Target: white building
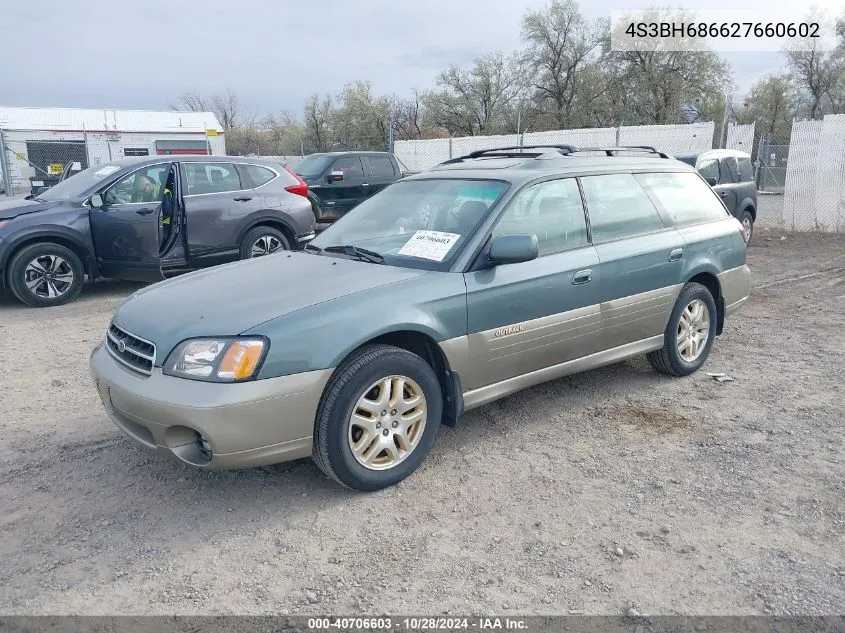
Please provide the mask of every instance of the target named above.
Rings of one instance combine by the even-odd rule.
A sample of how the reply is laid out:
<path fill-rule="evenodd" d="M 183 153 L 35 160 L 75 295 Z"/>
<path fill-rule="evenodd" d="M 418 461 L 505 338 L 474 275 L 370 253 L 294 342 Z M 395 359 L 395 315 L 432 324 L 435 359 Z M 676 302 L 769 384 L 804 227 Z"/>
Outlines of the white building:
<path fill-rule="evenodd" d="M 31 180 L 48 180 L 59 177 L 62 166 L 70 162 L 80 162 L 83 168 L 128 156 L 180 154 L 226 154 L 223 128 L 211 112 L 146 111 L 132 110 L 11 107 L 0 107 L 0 131 L 6 151 L 5 161 L 0 156 L 0 172 L 7 165 L 13 190 L 29 190 Z"/>

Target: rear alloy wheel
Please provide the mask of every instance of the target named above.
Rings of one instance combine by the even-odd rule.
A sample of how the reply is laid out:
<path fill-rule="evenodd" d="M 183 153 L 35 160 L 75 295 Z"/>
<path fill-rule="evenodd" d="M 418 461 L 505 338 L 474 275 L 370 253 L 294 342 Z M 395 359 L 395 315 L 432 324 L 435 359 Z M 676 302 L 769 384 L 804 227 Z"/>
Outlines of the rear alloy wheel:
<path fill-rule="evenodd" d="M 314 438 L 313 456 L 316 463 L 329 477 L 350 488 L 365 491 L 374 491 L 394 485 L 414 472 L 424 460 L 435 440 L 442 418 L 442 393 L 437 377 L 429 364 L 418 356 L 406 350 L 388 345 L 371 345 L 358 350 L 338 369 L 326 388 L 317 415 Z"/>
<path fill-rule="evenodd" d="M 25 247 L 12 258 L 9 268 L 9 281 L 12 292 L 21 302 L 34 307 L 48 307 L 62 305 L 74 299 L 81 291 L 84 284 L 84 269 L 81 261 L 75 253 L 66 247 L 52 243 L 39 243 Z"/>
<path fill-rule="evenodd" d="M 268 226 L 259 226 L 249 231 L 242 241 L 240 249 L 240 259 L 247 259 L 266 256 L 285 250 L 290 250 L 291 248 L 288 238 L 279 230 Z"/>
<path fill-rule="evenodd" d="M 657 371 L 674 376 L 685 376 L 697 371 L 707 359 L 715 339 L 717 314 L 715 300 L 707 287 L 697 283 L 688 283 L 683 288 L 677 300 L 664 334 L 664 347 L 647 355 L 648 360 Z"/>
<path fill-rule="evenodd" d="M 753 233 L 753 229 L 754 219 L 752 215 L 749 211 L 745 211 L 742 216 L 740 220 L 742 224 L 745 231 L 746 237 L 746 245 L 750 244 L 752 237 Z"/>

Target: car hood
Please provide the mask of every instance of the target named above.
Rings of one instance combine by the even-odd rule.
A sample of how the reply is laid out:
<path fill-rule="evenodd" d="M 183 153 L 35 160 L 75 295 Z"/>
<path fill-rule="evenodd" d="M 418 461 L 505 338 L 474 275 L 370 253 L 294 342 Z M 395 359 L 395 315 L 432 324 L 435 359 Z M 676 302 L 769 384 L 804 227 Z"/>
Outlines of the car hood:
<path fill-rule="evenodd" d="M 14 218 L 19 215 L 37 212 L 51 208 L 59 203 L 55 201 L 47 202 L 42 202 L 35 200 L 16 199 L 14 200 L 0 202 L 0 220 L 6 220 Z"/>
<path fill-rule="evenodd" d="M 268 321 L 302 309 L 355 293 L 427 274 L 423 271 L 298 252 L 280 254 L 213 267 L 178 277 L 143 288 L 126 299 L 115 312 L 114 323 L 134 334 L 155 343 L 157 347 L 156 365 L 161 365 L 172 348 L 186 338 L 237 335 Z"/>

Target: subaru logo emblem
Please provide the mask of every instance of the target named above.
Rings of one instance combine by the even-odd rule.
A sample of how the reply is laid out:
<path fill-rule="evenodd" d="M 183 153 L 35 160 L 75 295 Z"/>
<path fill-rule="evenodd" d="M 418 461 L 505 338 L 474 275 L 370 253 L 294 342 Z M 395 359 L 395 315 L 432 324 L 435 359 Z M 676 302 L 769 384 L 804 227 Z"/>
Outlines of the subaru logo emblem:
<path fill-rule="evenodd" d="M 126 346 L 124 341 L 120 340 L 117 344 L 117 348 L 120 353 L 124 353 L 126 350 Z"/>

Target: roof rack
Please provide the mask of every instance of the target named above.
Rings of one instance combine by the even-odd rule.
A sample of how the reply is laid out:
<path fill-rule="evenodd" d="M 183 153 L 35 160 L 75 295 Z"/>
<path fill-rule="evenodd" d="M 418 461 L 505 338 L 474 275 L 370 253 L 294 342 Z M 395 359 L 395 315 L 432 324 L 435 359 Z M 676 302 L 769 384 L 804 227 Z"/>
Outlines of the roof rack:
<path fill-rule="evenodd" d="M 438 166 L 459 163 L 464 161 L 483 157 L 492 158 L 550 158 L 557 154 L 563 156 L 568 156 L 579 153 L 590 152 L 602 152 L 609 156 L 614 156 L 621 152 L 646 152 L 667 159 L 673 157 L 656 149 L 652 146 L 643 145 L 635 146 L 618 146 L 578 148 L 574 146 L 565 144 L 542 144 L 536 145 L 510 146 L 477 150 L 465 155 L 449 159 L 439 164 Z M 537 151 L 535 150 L 552 150 L 547 152 Z"/>
<path fill-rule="evenodd" d="M 533 155 L 537 155 L 537 152 L 526 152 L 523 150 L 550 149 L 554 149 L 565 155 L 579 150 L 573 146 L 561 144 L 562 145 L 553 144 L 551 145 L 534 145 L 510 146 L 480 150 L 475 151 L 461 158 L 478 158 L 486 155 L 490 155 L 499 157 L 508 156 L 520 157 L 526 154 Z"/>
<path fill-rule="evenodd" d="M 672 158 L 667 154 L 657 150 L 652 146 L 642 145 L 640 146 L 616 146 L 585 148 L 580 148 L 569 153 L 586 152 L 603 152 L 608 156 L 612 156 L 621 151 L 630 151 L 647 152 L 653 154 L 655 154 L 661 158 Z"/>

